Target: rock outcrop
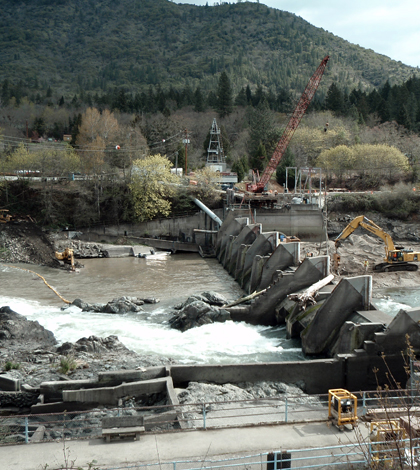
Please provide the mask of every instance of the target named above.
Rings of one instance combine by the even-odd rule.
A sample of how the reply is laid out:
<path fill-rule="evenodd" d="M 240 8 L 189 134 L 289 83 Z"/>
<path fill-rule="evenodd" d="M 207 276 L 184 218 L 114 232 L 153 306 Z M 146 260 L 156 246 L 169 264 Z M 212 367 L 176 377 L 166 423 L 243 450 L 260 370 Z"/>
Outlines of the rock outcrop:
<path fill-rule="evenodd" d="M 135 297 L 123 297 L 114 299 L 106 304 L 94 303 L 96 304 L 90 304 L 80 299 L 75 299 L 71 305 L 74 305 L 80 308 L 85 312 L 107 313 L 116 314 L 122 314 L 130 312 L 139 312 L 144 310 L 140 307 L 146 303 L 151 304 L 159 303 L 159 300 L 154 298 L 143 298 L 143 299 Z M 63 307 L 64 309 L 69 307 Z"/>
<path fill-rule="evenodd" d="M 32 321 L 10 309 L 8 306 L 0 307 L 0 347 L 10 349 L 19 349 L 24 345 L 27 350 L 34 349 L 53 347 L 57 342 L 53 333 L 42 326 L 36 321 Z"/>

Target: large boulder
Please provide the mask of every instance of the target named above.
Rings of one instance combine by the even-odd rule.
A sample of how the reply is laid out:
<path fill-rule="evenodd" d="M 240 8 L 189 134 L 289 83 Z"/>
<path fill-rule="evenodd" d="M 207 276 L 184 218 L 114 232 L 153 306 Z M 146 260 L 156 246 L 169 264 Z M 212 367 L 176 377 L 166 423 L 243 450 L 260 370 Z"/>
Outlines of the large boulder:
<path fill-rule="evenodd" d="M 105 353 L 110 351 L 114 352 L 118 351 L 128 353 L 132 352 L 120 342 L 117 336 L 113 335 L 104 338 L 93 335 L 87 338 L 85 336 L 74 343 L 66 342 L 57 348 L 57 352 L 63 355 L 67 355 L 81 352 L 96 353 Z"/>
<path fill-rule="evenodd" d="M 173 317 L 169 321 L 170 327 L 184 331 L 199 326 L 216 322 L 223 322 L 231 319 L 229 313 L 225 310 L 210 305 L 200 300 L 196 300 L 184 306 L 180 311 L 175 313 Z"/>
<path fill-rule="evenodd" d="M 12 349 L 16 347 L 22 348 L 23 344 L 26 350 L 53 347 L 57 342 L 53 333 L 42 326 L 36 321 L 29 320 L 25 317 L 13 311 L 7 305 L 0 308 L 0 348 Z"/>
<path fill-rule="evenodd" d="M 80 299 L 75 299 L 71 304 L 80 308 L 85 312 L 107 313 L 118 314 L 122 314 L 130 312 L 139 312 L 144 310 L 140 307 L 146 303 L 152 304 L 160 302 L 159 300 L 154 298 L 145 298 L 143 299 L 135 297 L 122 297 L 114 299 L 106 304 L 98 304 L 100 303 L 90 304 Z"/>

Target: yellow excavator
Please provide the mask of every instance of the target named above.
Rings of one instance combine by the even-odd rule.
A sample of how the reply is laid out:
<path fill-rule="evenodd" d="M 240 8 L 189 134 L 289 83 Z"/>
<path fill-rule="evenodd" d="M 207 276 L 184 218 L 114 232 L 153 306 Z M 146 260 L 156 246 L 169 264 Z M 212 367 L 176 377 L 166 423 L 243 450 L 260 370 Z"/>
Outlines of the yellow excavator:
<path fill-rule="evenodd" d="M 71 268 L 71 271 L 75 271 L 74 254 L 73 250 L 69 248 L 64 248 L 66 249 L 62 252 L 55 252 L 55 256 L 58 260 L 62 261 L 66 264 L 70 264 Z"/>
<path fill-rule="evenodd" d="M 400 246 L 395 246 L 391 237 L 391 236 L 375 223 L 362 215 L 353 219 L 335 240 L 336 250 L 340 246 L 340 242 L 345 239 L 355 231 L 359 227 L 361 227 L 381 238 L 384 242 L 386 255 L 383 263 L 380 263 L 374 266 L 374 270 L 380 272 L 403 271 L 418 271 L 418 265 L 409 263 L 420 261 L 420 252 L 415 252 Z"/>
<path fill-rule="evenodd" d="M 0 209 L 0 223 L 6 223 L 10 222 L 12 218 L 8 213 L 9 211 L 6 209 Z"/>

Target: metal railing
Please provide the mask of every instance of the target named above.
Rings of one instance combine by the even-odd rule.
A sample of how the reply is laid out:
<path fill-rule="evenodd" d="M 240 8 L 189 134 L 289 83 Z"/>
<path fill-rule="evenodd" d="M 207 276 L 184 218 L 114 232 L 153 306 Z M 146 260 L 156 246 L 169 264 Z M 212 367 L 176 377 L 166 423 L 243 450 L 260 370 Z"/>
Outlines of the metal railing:
<path fill-rule="evenodd" d="M 208 458 L 149 463 L 136 463 L 94 467 L 99 470 L 212 470 L 219 469 L 234 470 L 238 469 L 247 470 L 275 470 L 289 468 L 297 470 L 312 469 L 323 469 L 327 470 L 340 469 L 350 470 L 372 468 L 399 468 L 402 460 L 405 468 L 417 468 L 420 462 L 418 457 L 419 447 L 414 445 L 409 452 L 403 452 L 398 455 L 392 455 L 388 452 L 374 451 L 368 443 L 361 442 L 354 444 L 347 444 L 314 448 L 295 449 L 236 456 L 225 458 Z M 405 441 L 407 450 L 410 448 Z"/>
<path fill-rule="evenodd" d="M 103 417 L 139 415 L 143 416 L 146 432 L 171 432 L 186 429 L 212 429 L 305 422 L 310 421 L 325 421 L 328 417 L 328 395 L 303 395 L 289 395 L 246 400 L 187 403 L 176 405 L 146 406 L 137 407 L 133 401 L 129 401 L 123 406 L 116 408 L 104 408 L 78 412 L 0 416 L 0 446 L 41 441 L 45 442 L 60 439 L 88 439 L 100 437 L 102 432 L 102 421 Z M 363 416 L 369 413 L 374 417 L 384 409 L 398 408 L 407 414 L 413 413 L 420 401 L 420 395 L 410 390 L 399 390 L 401 391 L 368 392 L 358 393 L 358 415 Z"/>

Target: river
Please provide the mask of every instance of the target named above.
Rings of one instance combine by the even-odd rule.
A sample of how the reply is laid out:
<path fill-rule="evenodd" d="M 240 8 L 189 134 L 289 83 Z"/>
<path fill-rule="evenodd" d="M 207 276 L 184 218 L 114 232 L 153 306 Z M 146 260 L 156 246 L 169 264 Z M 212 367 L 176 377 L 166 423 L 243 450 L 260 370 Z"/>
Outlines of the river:
<path fill-rule="evenodd" d="M 171 307 L 185 300 L 189 295 L 206 291 L 217 291 L 233 301 L 245 294 L 233 279 L 215 259 L 203 258 L 196 254 L 176 254 L 165 260 L 149 260 L 130 257 L 125 258 L 81 260 L 85 267 L 77 274 L 49 268 L 22 264 L 16 266 L 25 269 L 30 269 L 45 277 L 46 281 L 60 293 L 62 297 L 70 301 L 79 298 L 90 303 L 105 303 L 117 297 L 126 296 L 159 298 L 160 302 L 153 305 L 144 305 L 144 312 L 121 315 L 86 313 L 74 306 L 62 311 L 64 304 L 34 273 L 0 265 L 0 306 L 8 305 L 14 310 L 39 323 L 53 332 L 59 342 L 76 341 L 82 337 L 117 335 L 126 346 L 139 353 L 166 356 L 185 363 L 224 363 L 267 362 L 304 359 L 297 340 L 286 340 L 285 327 L 254 326 L 237 322 L 216 323 L 192 329 L 182 333 L 167 326 Z"/>
<path fill-rule="evenodd" d="M 239 322 L 216 323 L 192 329 L 182 333 L 167 326 L 171 307 L 185 300 L 189 295 L 206 291 L 217 291 L 233 301 L 245 294 L 233 279 L 215 259 L 204 259 L 196 254 L 176 254 L 165 260 L 149 260 L 130 257 L 124 258 L 83 260 L 85 267 L 77 274 L 45 267 L 22 264 L 15 266 L 34 271 L 41 275 L 66 299 L 72 301 L 78 297 L 90 303 L 105 303 L 117 297 L 126 296 L 160 298 L 160 303 L 144 306 L 144 312 L 121 315 L 86 313 L 74 306 L 64 310 L 60 309 L 66 304 L 33 273 L 0 264 L 0 306 L 8 305 L 14 310 L 39 323 L 53 332 L 59 342 L 76 341 L 82 337 L 117 335 L 126 346 L 139 353 L 164 356 L 186 363 L 237 363 L 287 361 L 304 359 L 297 340 L 286 340 L 285 326 L 273 327 L 254 326 Z M 420 289 L 389 289 L 380 293 L 382 298 L 373 300 L 376 306 L 393 317 L 401 308 L 420 306 Z"/>

